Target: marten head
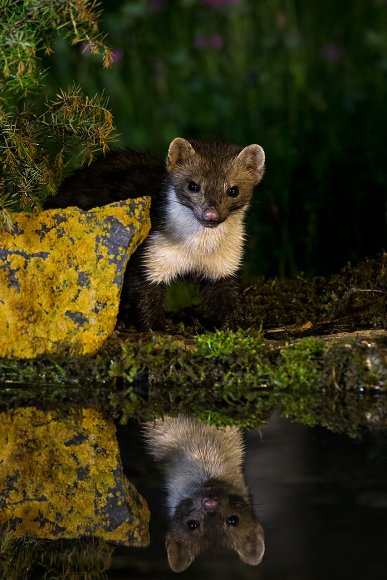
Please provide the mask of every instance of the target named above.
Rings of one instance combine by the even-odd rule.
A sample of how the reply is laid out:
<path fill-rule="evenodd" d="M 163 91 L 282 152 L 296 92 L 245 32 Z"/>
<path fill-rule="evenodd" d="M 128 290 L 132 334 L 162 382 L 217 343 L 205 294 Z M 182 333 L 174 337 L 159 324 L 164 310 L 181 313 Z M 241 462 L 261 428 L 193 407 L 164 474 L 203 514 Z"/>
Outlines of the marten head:
<path fill-rule="evenodd" d="M 229 215 L 238 212 L 244 212 L 247 208 L 251 199 L 256 185 L 261 181 L 264 171 L 265 154 L 261 146 L 254 144 L 242 148 L 235 145 L 216 142 L 204 142 L 193 140 L 188 140 L 178 137 L 171 142 L 166 161 L 166 165 L 170 180 L 179 203 L 191 209 L 197 221 L 205 227 L 215 227 L 226 220 Z"/>

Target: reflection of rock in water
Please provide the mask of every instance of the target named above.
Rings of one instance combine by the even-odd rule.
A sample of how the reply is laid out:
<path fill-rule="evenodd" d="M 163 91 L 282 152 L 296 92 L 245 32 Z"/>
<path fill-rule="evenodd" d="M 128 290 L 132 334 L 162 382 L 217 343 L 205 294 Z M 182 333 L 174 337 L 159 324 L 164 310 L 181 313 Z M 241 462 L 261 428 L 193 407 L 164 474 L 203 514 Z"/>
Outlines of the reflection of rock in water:
<path fill-rule="evenodd" d="M 26 537 L 45 540 L 64 540 L 95 537 L 129 546 L 146 546 L 149 542 L 148 530 L 149 512 L 146 503 L 134 487 L 123 475 L 113 421 L 105 418 L 102 412 L 91 408 L 60 410 L 42 410 L 35 407 L 21 407 L 0 413 L 0 530 L 10 530 L 14 539 Z"/>
<path fill-rule="evenodd" d="M 30 406 L 0 411 L 0 579 L 5 580 L 52 578 L 80 579 L 85 578 L 101 578 L 109 563 L 111 550 L 107 542 L 130 546 L 145 546 L 149 544 L 149 512 L 147 504 L 134 487 L 124 476 L 113 421 L 100 411 L 92 408 L 64 409 L 40 409 Z"/>
<path fill-rule="evenodd" d="M 236 552 L 243 562 L 254 566 L 261 562 L 264 551 L 263 531 L 251 505 L 251 498 L 242 473 L 243 451 L 243 443 L 241 431 L 235 427 L 217 428 L 192 418 L 180 416 L 176 418 L 168 417 L 146 425 L 146 433 L 147 445 L 152 456 L 165 464 L 168 515 L 169 521 L 166 542 L 168 560 L 172 569 L 176 572 L 184 571 L 200 553 L 209 550 L 228 549 Z"/>
<path fill-rule="evenodd" d="M 186 578 L 221 578 L 227 580 L 313 580 L 364 580 L 385 580 L 387 561 L 385 542 L 387 535 L 386 503 L 387 499 L 387 433 L 365 434 L 362 439 L 354 439 L 319 428 L 308 428 L 273 417 L 262 431 L 262 437 L 256 433 L 247 434 L 246 468 L 247 482 L 253 494 L 256 508 L 265 529 L 266 551 L 262 564 L 257 568 L 247 566 L 232 555 L 199 557 L 184 574 Z M 150 458 L 145 455 L 137 426 L 119 428 L 119 440 L 122 445 L 122 457 L 127 475 L 149 502 L 151 510 L 151 547 L 145 550 L 120 549 L 115 552 L 109 577 L 115 580 L 127 580 L 129 570 L 131 580 L 174 578 L 174 573 L 169 571 L 164 549 L 163 509 L 160 491 L 163 485 L 162 475 Z"/>

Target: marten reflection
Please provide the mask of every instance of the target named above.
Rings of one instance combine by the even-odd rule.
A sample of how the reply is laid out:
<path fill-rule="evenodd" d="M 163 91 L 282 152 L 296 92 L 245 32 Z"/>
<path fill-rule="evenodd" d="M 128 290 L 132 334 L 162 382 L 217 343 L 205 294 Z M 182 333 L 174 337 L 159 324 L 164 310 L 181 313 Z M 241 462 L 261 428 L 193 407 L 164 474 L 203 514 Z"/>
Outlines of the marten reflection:
<path fill-rule="evenodd" d="M 168 522 L 168 530 L 166 536 L 166 547 L 170 566 L 173 571 L 180 572 L 188 568 L 195 558 L 204 551 L 222 548 L 235 551 L 244 563 L 255 566 L 261 562 L 265 550 L 263 529 L 254 512 L 251 495 L 246 485 L 242 469 L 244 450 L 242 432 L 236 427 L 217 428 L 186 416 L 181 416 L 176 418 L 168 417 L 146 424 L 144 428 L 148 450 L 155 459 L 164 462 L 166 479 Z"/>

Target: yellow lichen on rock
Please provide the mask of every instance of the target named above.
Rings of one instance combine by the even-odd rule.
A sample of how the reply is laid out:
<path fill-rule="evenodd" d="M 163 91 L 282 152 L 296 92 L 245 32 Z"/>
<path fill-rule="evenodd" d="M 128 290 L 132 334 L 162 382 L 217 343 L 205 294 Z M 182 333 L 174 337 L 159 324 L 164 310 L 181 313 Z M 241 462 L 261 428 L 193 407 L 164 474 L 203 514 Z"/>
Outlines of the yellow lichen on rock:
<path fill-rule="evenodd" d="M 64 411 L 45 411 L 30 407 L 7 411 L 0 414 L 0 528 L 12 531 L 14 537 L 31 537 L 49 539 L 68 539 L 84 537 L 98 537 L 108 541 L 131 546 L 146 546 L 149 542 L 149 512 L 146 502 L 123 474 L 116 437 L 114 424 L 95 409 L 76 409 Z"/>
<path fill-rule="evenodd" d="M 149 211 L 150 199 L 145 197 L 115 203 L 86 212 L 76 208 L 44 211 L 38 214 L 22 213 L 13 215 L 14 224 L 11 232 L 0 230 L 0 356 L 7 357 L 30 358 L 42 354 L 49 354 L 67 347 L 79 354 L 94 353 L 114 329 L 125 268 L 129 257 L 146 236 L 150 229 Z"/>

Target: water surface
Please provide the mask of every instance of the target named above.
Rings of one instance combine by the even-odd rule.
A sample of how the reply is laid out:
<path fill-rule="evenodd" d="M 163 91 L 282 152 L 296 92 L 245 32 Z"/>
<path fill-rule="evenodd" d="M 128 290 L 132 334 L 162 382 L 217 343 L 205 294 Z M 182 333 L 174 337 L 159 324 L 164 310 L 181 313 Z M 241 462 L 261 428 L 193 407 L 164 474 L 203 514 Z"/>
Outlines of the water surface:
<path fill-rule="evenodd" d="M 367 433 L 356 439 L 321 428 L 304 427 L 273 416 L 260 433 L 247 434 L 246 475 L 253 495 L 257 513 L 265 529 L 266 541 L 266 553 L 262 564 L 257 567 L 248 567 L 231 554 L 209 555 L 198 560 L 183 574 L 185 578 L 209 579 L 213 578 L 251 580 L 385 580 L 387 568 L 387 432 Z M 158 466 L 146 457 L 137 426 L 119 427 L 119 438 L 126 474 L 148 501 L 151 511 L 151 547 L 144 549 L 117 549 L 108 576 L 114 580 L 149 578 L 160 579 L 177 577 L 169 570 L 163 543 L 163 477 Z"/>

